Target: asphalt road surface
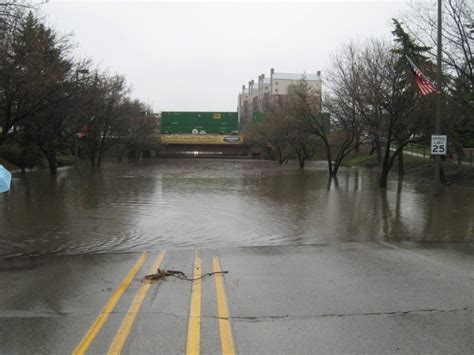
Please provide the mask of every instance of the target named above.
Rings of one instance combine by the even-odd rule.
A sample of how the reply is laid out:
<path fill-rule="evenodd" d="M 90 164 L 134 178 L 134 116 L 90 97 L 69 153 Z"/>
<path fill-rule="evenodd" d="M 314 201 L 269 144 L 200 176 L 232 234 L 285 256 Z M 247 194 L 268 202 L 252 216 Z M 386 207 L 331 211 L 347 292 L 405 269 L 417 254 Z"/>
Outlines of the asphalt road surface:
<path fill-rule="evenodd" d="M 122 254 L 42 257 L 3 259 L 0 263 L 0 354 L 65 354 L 69 353 L 112 354 L 233 354 L 411 353 L 472 354 L 474 350 L 474 247 L 473 243 L 393 244 L 379 242 L 294 246 L 229 248 L 214 250 L 166 251 Z M 218 271 L 229 271 L 204 277 L 193 282 L 169 276 L 159 281 L 143 281 L 144 276 L 158 269 L 183 271 L 190 278 Z"/>

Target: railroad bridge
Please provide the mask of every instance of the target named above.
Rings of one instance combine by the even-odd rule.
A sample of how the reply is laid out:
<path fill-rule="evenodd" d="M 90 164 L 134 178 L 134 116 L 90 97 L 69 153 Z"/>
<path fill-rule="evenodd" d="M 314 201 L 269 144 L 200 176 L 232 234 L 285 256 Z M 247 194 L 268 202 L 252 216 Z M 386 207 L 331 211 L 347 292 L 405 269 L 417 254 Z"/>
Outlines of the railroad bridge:
<path fill-rule="evenodd" d="M 159 156 L 181 156 L 204 157 L 246 157 L 253 156 L 252 149 L 246 142 L 243 136 L 238 134 L 238 112 L 212 112 L 198 111 L 194 112 L 180 111 L 165 111 L 161 113 L 160 128 L 161 133 L 160 138 L 160 147 Z"/>
<path fill-rule="evenodd" d="M 207 134 L 203 135 L 197 134 L 160 134 L 161 147 L 159 152 L 159 156 L 176 156 L 203 157 L 250 157 L 254 155 L 251 148 L 245 141 L 243 135 Z"/>

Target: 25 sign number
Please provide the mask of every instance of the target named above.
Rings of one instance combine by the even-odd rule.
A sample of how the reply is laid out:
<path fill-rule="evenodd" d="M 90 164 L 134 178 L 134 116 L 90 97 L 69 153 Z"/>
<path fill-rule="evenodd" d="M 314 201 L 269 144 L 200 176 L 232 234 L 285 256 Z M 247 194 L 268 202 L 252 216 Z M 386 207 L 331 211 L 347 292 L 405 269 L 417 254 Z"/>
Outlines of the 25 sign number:
<path fill-rule="evenodd" d="M 445 135 L 432 135 L 431 138 L 431 154 L 434 155 L 446 155 L 447 147 L 447 136 Z"/>
<path fill-rule="evenodd" d="M 445 146 L 443 145 L 433 145 L 432 148 L 432 154 L 437 154 L 435 153 L 441 154 L 445 154 Z"/>

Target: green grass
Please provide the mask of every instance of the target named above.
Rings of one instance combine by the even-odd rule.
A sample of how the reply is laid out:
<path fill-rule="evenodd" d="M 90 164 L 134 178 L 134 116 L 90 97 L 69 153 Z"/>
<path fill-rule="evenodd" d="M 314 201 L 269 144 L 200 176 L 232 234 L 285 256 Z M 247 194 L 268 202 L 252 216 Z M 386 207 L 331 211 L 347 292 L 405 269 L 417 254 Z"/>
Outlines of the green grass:
<path fill-rule="evenodd" d="M 359 165 L 364 165 L 369 162 L 373 160 L 374 156 L 367 153 L 361 153 L 359 154 L 351 155 L 350 157 L 346 159 L 342 162 L 342 166 L 349 167 Z"/>

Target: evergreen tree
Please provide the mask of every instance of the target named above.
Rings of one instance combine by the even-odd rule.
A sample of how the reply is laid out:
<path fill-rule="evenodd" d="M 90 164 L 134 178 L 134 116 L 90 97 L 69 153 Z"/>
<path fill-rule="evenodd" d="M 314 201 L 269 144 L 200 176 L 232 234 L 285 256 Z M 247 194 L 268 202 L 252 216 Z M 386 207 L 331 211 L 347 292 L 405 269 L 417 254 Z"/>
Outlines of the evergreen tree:
<path fill-rule="evenodd" d="M 24 89 L 21 96 L 22 104 L 17 108 L 28 112 L 27 119 L 22 122 L 21 127 L 28 141 L 35 144 L 43 153 L 52 174 L 56 174 L 57 164 L 57 154 L 64 147 L 70 111 L 69 107 L 72 91 L 73 80 L 71 80 L 73 65 L 67 54 L 68 41 L 57 37 L 53 30 L 40 23 L 36 17 L 30 12 L 26 18 L 20 32 L 14 49 L 24 76 Z"/>
<path fill-rule="evenodd" d="M 397 71 L 403 73 L 399 80 L 399 85 L 406 90 L 405 95 L 407 100 L 411 100 L 418 109 L 413 112 L 411 119 L 429 123 L 431 118 L 432 123 L 434 118 L 433 104 L 432 99 L 433 95 L 426 97 L 419 96 L 418 92 L 418 88 L 413 74 L 408 63 L 408 57 L 418 66 L 427 77 L 433 77 L 435 66 L 429 59 L 428 54 L 431 48 L 426 46 L 419 45 L 404 29 L 400 21 L 394 18 L 392 19 L 394 27 L 392 33 L 396 47 L 391 51 L 399 57 L 395 65 Z M 404 170 L 403 151 L 398 156 L 398 171 L 400 176 L 404 174 Z M 429 124 L 423 127 L 424 135 L 428 136 L 433 126 Z M 403 133 L 401 138 L 397 137 L 397 145 L 403 144 Z M 407 126 L 405 131 L 410 131 L 410 122 L 406 121 Z"/>

